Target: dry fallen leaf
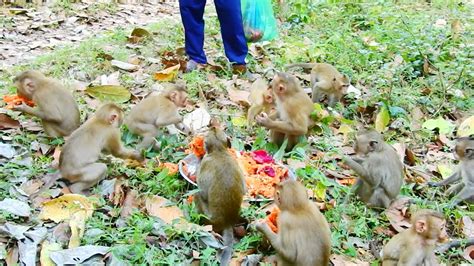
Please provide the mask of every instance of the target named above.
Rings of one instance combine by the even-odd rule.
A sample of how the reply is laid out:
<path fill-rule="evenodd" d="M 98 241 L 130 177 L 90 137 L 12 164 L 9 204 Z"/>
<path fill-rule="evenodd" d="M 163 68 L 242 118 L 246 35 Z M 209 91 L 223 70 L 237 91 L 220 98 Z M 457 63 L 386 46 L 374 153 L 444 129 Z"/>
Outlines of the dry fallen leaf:
<path fill-rule="evenodd" d="M 131 63 L 124 62 L 117 60 L 112 60 L 111 63 L 111 65 L 123 70 L 128 71 L 135 71 L 139 69 L 139 66 L 134 64 L 129 64 Z"/>
<path fill-rule="evenodd" d="M 5 114 L 0 114 L 0 130 L 8 129 L 19 128 L 20 127 L 20 123 L 16 120 L 13 119 L 9 116 Z"/>
<path fill-rule="evenodd" d="M 147 197 L 145 201 L 145 206 L 147 211 L 149 215 L 162 219 L 165 223 L 170 224 L 176 219 L 184 219 L 184 214 L 181 209 L 179 209 L 176 205 L 168 206 L 171 203 L 167 199 L 159 196 Z"/>
<path fill-rule="evenodd" d="M 131 190 L 126 194 L 120 214 L 121 219 L 122 218 L 126 218 L 130 216 L 133 212 L 134 210 L 139 208 L 140 204 L 140 202 L 138 198 L 138 191 L 134 190 Z"/>
<path fill-rule="evenodd" d="M 393 228 L 398 232 L 399 232 L 403 231 L 411 226 L 410 220 L 407 216 L 408 204 L 409 206 L 410 199 L 406 197 L 402 197 L 394 201 L 385 212 L 388 219 Z"/>
<path fill-rule="evenodd" d="M 171 81 L 175 79 L 178 74 L 178 72 L 180 68 L 180 64 L 178 64 L 160 71 L 155 73 L 154 76 L 155 79 L 159 81 Z"/>
<path fill-rule="evenodd" d="M 457 131 L 457 136 L 460 137 L 465 137 L 474 134 L 474 116 L 470 116 L 472 117 L 469 117 L 462 122 Z"/>
<path fill-rule="evenodd" d="M 249 91 L 239 90 L 231 88 L 227 90 L 229 94 L 228 95 L 229 99 L 234 102 L 238 104 L 240 104 L 247 107 L 250 106 L 250 103 L 248 99 L 250 94 L 250 92 Z"/>
<path fill-rule="evenodd" d="M 463 228 L 462 226 L 463 232 L 463 233 L 466 237 L 467 238 L 474 238 L 474 223 L 470 217 L 468 216 L 463 216 L 462 218 L 462 222 Z"/>

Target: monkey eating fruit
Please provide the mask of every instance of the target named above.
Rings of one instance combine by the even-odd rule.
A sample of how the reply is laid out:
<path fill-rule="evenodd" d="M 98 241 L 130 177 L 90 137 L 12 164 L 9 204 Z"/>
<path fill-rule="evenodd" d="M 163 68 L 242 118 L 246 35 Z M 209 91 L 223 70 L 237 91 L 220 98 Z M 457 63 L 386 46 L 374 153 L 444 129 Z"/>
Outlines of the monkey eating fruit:
<path fill-rule="evenodd" d="M 220 128 L 216 121 L 211 122 L 211 127 L 204 140 L 205 154 L 196 173 L 199 191 L 195 197 L 196 206 L 200 212 L 206 215 L 213 226 L 213 230 L 218 232 L 222 231 L 225 247 L 220 256 L 220 265 L 228 265 L 231 259 L 233 250 L 233 226 L 239 222 L 240 214 L 240 209 L 245 191 L 245 186 L 243 173 L 237 162 L 229 153 L 227 149 L 231 146 L 228 138 Z"/>
<path fill-rule="evenodd" d="M 272 84 L 272 90 L 275 100 L 276 112 L 270 114 L 262 113 L 256 117 L 257 123 L 269 129 L 271 137 L 271 141 L 279 146 L 283 143 L 286 137 L 288 140 L 287 150 L 291 150 L 298 142 L 299 138 L 307 134 L 309 128 L 312 124 L 310 116 L 314 108 L 311 100 L 301 87 L 298 80 L 292 75 L 282 72 L 278 72 L 273 79 Z"/>
<path fill-rule="evenodd" d="M 120 126 L 123 119 L 123 111 L 119 106 L 110 103 L 102 106 L 97 110 L 94 116 L 87 121 L 79 128 L 67 139 L 60 155 L 59 163 L 59 167 L 62 177 L 71 183 L 70 190 L 74 193 L 81 193 L 93 186 L 106 177 L 107 168 L 106 164 L 97 162 L 102 152 L 110 153 L 115 156 L 120 158 L 141 161 L 144 159 L 139 152 L 127 149 L 122 145 L 121 140 Z"/>
<path fill-rule="evenodd" d="M 257 79 L 252 85 L 250 89 L 249 101 L 251 105 L 248 111 L 247 120 L 250 126 L 254 121 L 256 116 L 262 112 L 269 114 L 272 112 L 275 106 L 274 101 L 274 97 L 271 89 L 269 89 L 265 80 L 263 79 Z"/>
<path fill-rule="evenodd" d="M 13 110 L 18 111 L 35 116 L 41 119 L 43 127 L 47 135 L 54 137 L 68 136 L 76 129 L 80 126 L 80 115 L 78 107 L 71 93 L 63 87 L 59 81 L 45 76 L 39 71 L 30 70 L 22 73 L 14 78 L 14 84 L 17 89 L 17 94 L 26 99 L 31 100 L 37 105 L 36 109 L 25 104 L 13 107 Z"/>
<path fill-rule="evenodd" d="M 287 180 L 276 185 L 275 194 L 274 199 L 280 211 L 277 219 L 278 233 L 274 233 L 266 222 L 262 222 L 256 225 L 256 229 L 263 233 L 277 252 L 278 257 L 278 261 L 277 265 L 329 265 L 331 243 L 330 228 L 325 218 L 314 203 L 309 200 L 305 187 L 299 182 L 292 180 Z"/>
<path fill-rule="evenodd" d="M 183 118 L 179 113 L 179 108 L 185 107 L 187 103 L 187 93 L 185 87 L 180 85 L 173 85 L 173 87 L 167 89 L 157 95 L 150 95 L 132 108 L 129 114 L 125 119 L 125 123 L 130 131 L 135 134 L 141 135 L 143 138 L 142 142 L 137 147 L 139 150 L 148 148 L 153 144 L 160 128 L 168 125 L 175 124 L 178 128 L 186 133 L 190 133 L 190 129 L 185 126 L 182 122 Z"/>
<path fill-rule="evenodd" d="M 354 148 L 358 156 L 354 158 L 344 157 L 345 164 L 355 171 L 360 176 L 346 199 L 347 200 L 354 191 L 359 197 L 363 201 L 370 207 L 381 208 L 387 208 L 395 198 L 399 195 L 404 177 L 404 168 L 394 148 L 385 142 L 381 134 L 373 130 L 363 130 L 357 135 Z"/>

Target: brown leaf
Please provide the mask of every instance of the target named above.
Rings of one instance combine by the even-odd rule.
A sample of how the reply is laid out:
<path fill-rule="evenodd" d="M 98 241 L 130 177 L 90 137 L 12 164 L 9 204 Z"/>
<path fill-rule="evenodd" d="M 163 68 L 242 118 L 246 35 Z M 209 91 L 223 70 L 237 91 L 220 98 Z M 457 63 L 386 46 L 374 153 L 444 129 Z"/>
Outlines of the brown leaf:
<path fill-rule="evenodd" d="M 165 198 L 158 196 L 151 197 L 147 197 L 145 201 L 145 207 L 149 215 L 157 217 L 161 219 L 166 223 L 171 224 L 175 219 L 179 219 L 184 218 L 184 214 L 181 209 L 180 209 L 175 205 L 169 206 L 170 202 Z"/>
<path fill-rule="evenodd" d="M 111 63 L 111 65 L 123 70 L 128 71 L 135 71 L 139 69 L 139 66 L 134 64 L 129 64 L 131 63 L 124 62 L 117 60 L 112 60 Z"/>
<path fill-rule="evenodd" d="M 29 196 L 33 194 L 39 190 L 43 185 L 44 183 L 42 180 L 38 179 L 32 179 L 34 180 L 29 180 L 23 183 L 19 188 Z"/>
<path fill-rule="evenodd" d="M 333 265 L 336 266 L 354 266 L 367 265 L 371 265 L 367 262 L 364 262 L 353 258 L 349 258 L 342 255 L 339 255 L 333 254 L 330 259 Z"/>
<path fill-rule="evenodd" d="M 61 152 L 61 148 L 60 146 L 56 146 L 54 150 L 53 157 L 52 167 L 54 168 L 58 168 L 59 166 L 59 160 Z"/>
<path fill-rule="evenodd" d="M 18 265 L 19 255 L 19 251 L 18 246 L 14 245 L 16 246 L 11 247 L 7 252 L 5 260 L 6 265 L 9 266 Z"/>
<path fill-rule="evenodd" d="M 140 205 L 140 203 L 138 197 L 138 192 L 135 190 L 130 190 L 126 195 L 124 200 L 123 203 L 122 209 L 120 213 L 120 217 L 122 218 L 126 218 L 130 216 L 133 213 L 134 209 L 138 209 Z"/>
<path fill-rule="evenodd" d="M 410 200 L 409 198 L 405 197 L 404 197 L 396 200 L 395 200 L 385 212 L 388 219 L 392 227 L 398 232 L 399 232 L 403 231 L 411 226 L 410 220 L 407 216 L 407 211 Z"/>
<path fill-rule="evenodd" d="M 0 114 L 0 130 L 7 129 L 19 128 L 20 127 L 20 123 L 16 120 L 13 119 L 9 116 L 5 114 Z"/>
<path fill-rule="evenodd" d="M 250 94 L 250 92 L 249 91 L 239 90 L 231 88 L 227 90 L 229 94 L 229 99 L 235 103 L 243 105 L 247 107 L 250 106 L 250 103 L 248 99 Z"/>

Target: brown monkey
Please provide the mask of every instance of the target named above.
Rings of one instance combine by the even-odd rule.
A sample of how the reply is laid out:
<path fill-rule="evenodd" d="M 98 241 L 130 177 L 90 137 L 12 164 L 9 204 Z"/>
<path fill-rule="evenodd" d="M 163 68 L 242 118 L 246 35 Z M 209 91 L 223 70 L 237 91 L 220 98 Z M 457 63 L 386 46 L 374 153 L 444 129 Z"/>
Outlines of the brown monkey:
<path fill-rule="evenodd" d="M 434 186 L 442 186 L 450 184 L 458 181 L 462 181 L 458 184 L 453 186 L 446 191 L 450 195 L 457 195 L 453 203 L 455 205 L 459 205 L 463 201 L 474 203 L 474 134 L 468 137 L 463 137 L 458 139 L 455 148 L 455 156 L 460 162 L 457 170 L 448 178 L 437 183 L 430 182 L 429 185 Z"/>
<path fill-rule="evenodd" d="M 256 225 L 256 229 L 263 233 L 277 252 L 278 256 L 278 265 L 328 265 L 329 263 L 331 245 L 330 236 L 330 228 L 325 218 L 320 212 L 316 205 L 309 200 L 305 187 L 297 181 L 289 180 L 276 185 L 274 200 L 281 211 L 277 219 L 278 233 L 274 233 L 265 221 Z"/>
<path fill-rule="evenodd" d="M 269 129 L 272 142 L 280 146 L 283 142 L 285 138 L 288 138 L 288 143 L 287 150 L 290 150 L 297 144 L 300 137 L 306 135 L 311 124 L 310 116 L 313 110 L 313 104 L 311 100 L 301 87 L 298 80 L 292 75 L 282 72 L 278 72 L 273 79 L 272 84 L 272 92 L 275 97 L 276 113 L 270 117 L 267 113 L 262 113 L 256 117 L 257 123 Z"/>
<path fill-rule="evenodd" d="M 137 149 L 146 149 L 152 145 L 155 137 L 159 134 L 159 128 L 173 124 L 174 124 L 180 129 L 188 133 L 190 130 L 182 123 L 183 117 L 178 113 L 179 108 L 187 106 L 187 93 L 185 87 L 180 85 L 173 85 L 173 87 L 167 89 L 157 95 L 151 95 L 132 108 L 129 114 L 125 119 L 125 123 L 130 131 L 135 134 L 141 135 L 143 138 L 142 142 L 138 145 Z"/>
<path fill-rule="evenodd" d="M 412 226 L 408 229 L 394 236 L 384 247 L 382 253 L 382 266 L 409 265 L 417 265 L 430 266 L 439 265 L 436 257 L 434 253 L 435 244 L 438 242 L 443 242 L 447 240 L 448 236 L 445 229 L 445 219 L 442 214 L 431 210 L 423 209 L 418 211 L 413 215 L 411 220 Z"/>
<path fill-rule="evenodd" d="M 250 89 L 249 101 L 251 105 L 248 111 L 247 120 L 249 125 L 252 124 L 256 116 L 262 112 L 269 114 L 272 112 L 275 107 L 273 94 L 271 89 L 269 89 L 265 80 L 261 79 L 257 79 L 252 85 Z"/>
<path fill-rule="evenodd" d="M 336 68 L 329 64 L 323 63 L 303 63 L 299 64 L 291 64 L 287 66 L 287 69 L 294 68 L 294 67 L 311 68 L 311 77 L 312 99 L 315 103 L 320 101 L 325 94 L 328 98 L 328 102 L 329 106 L 333 107 L 336 103 L 336 102 L 340 102 L 350 84 L 350 80 L 348 76 L 339 72 Z"/>
<path fill-rule="evenodd" d="M 80 126 L 80 115 L 78 107 L 71 93 L 63 87 L 61 83 L 54 79 L 45 77 L 41 72 L 32 70 L 26 71 L 15 77 L 14 82 L 17 88 L 17 92 L 20 96 L 33 101 L 37 105 L 36 109 L 24 104 L 14 107 L 13 110 L 20 111 L 40 118 L 44 129 L 47 134 L 52 137 L 58 137 L 70 135 L 76 129 Z"/>
<path fill-rule="evenodd" d="M 230 146 L 230 141 L 223 131 L 220 129 L 218 124 L 214 123 L 205 138 L 204 145 L 206 152 L 197 171 L 197 183 L 199 190 L 195 197 L 196 204 L 199 211 L 207 216 L 215 231 L 222 231 L 225 247 L 220 257 L 220 265 L 228 265 L 232 256 L 233 248 L 233 225 L 239 222 L 240 215 L 239 213 L 245 191 L 244 179 L 242 171 L 235 159 L 231 156 L 227 150 Z"/>
<path fill-rule="evenodd" d="M 389 144 L 385 143 L 381 134 L 373 130 L 365 130 L 360 132 L 356 138 L 354 149 L 360 158 L 354 158 L 344 157 L 345 163 L 357 173 L 360 177 L 354 185 L 351 191 L 356 193 L 369 207 L 387 208 L 398 195 L 404 180 L 404 168 L 395 150 Z M 350 193 L 346 199 L 348 201 Z"/>
<path fill-rule="evenodd" d="M 97 110 L 94 116 L 87 121 L 79 128 L 67 139 L 60 156 L 59 167 L 62 177 L 72 183 L 70 188 L 73 193 L 79 193 L 95 185 L 106 176 L 107 168 L 106 164 L 97 162 L 102 151 L 103 152 L 110 153 L 117 157 L 125 159 L 144 160 L 139 152 L 127 149 L 122 145 L 121 140 L 120 126 L 123 119 L 123 112 L 121 108 L 114 104 L 110 103 L 102 106 Z"/>

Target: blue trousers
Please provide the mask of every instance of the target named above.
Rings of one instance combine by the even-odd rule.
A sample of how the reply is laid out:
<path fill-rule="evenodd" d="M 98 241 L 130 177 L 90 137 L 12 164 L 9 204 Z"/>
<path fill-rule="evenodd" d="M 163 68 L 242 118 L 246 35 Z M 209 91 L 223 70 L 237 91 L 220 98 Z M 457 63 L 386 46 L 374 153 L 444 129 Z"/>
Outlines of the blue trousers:
<path fill-rule="evenodd" d="M 226 56 L 232 64 L 245 64 L 245 59 L 248 53 L 248 49 L 243 27 L 241 8 L 241 0 L 214 0 L 218 17 L 220 24 L 222 37 Z M 203 48 L 204 44 L 204 21 L 203 17 L 206 0 L 179 0 L 181 16 L 185 32 L 185 49 L 189 58 L 199 63 L 205 64 L 207 61 Z"/>

